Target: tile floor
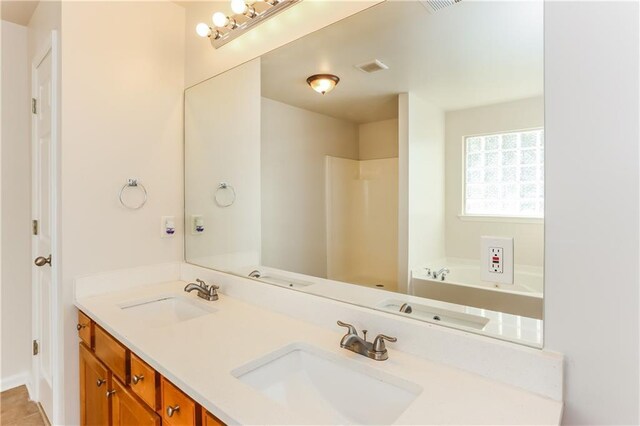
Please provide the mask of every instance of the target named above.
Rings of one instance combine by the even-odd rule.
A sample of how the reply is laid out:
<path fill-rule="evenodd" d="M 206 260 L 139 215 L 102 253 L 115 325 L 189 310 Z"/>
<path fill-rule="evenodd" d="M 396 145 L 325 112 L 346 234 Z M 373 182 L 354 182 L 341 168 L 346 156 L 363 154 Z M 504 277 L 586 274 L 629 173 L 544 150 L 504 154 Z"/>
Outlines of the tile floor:
<path fill-rule="evenodd" d="M 41 412 L 37 403 L 29 400 L 27 389 L 24 385 L 0 393 L 0 425 L 5 426 L 30 426 L 34 425 L 45 426 L 49 424 Z"/>

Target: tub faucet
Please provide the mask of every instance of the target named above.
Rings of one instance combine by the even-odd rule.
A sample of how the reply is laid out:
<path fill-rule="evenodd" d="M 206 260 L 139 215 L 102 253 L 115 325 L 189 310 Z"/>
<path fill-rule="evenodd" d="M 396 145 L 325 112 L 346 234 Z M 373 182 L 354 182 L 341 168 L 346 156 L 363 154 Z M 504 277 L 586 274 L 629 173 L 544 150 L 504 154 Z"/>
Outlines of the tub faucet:
<path fill-rule="evenodd" d="M 209 301 L 214 301 L 218 300 L 217 289 L 220 287 L 214 284 L 208 286 L 202 279 L 196 279 L 196 283 L 190 283 L 185 286 L 184 291 L 186 292 L 197 291 L 198 298 L 199 297 Z"/>
<path fill-rule="evenodd" d="M 435 272 L 432 273 L 433 278 L 436 279 L 440 276 L 442 281 L 444 281 L 446 277 L 447 276 L 445 275 L 450 273 L 450 271 L 448 268 L 444 267 L 445 268 L 441 268 L 439 271 Z"/>
<path fill-rule="evenodd" d="M 254 270 L 248 274 L 249 277 L 254 278 L 260 278 L 261 276 L 261 274 L 259 270 Z"/>
<path fill-rule="evenodd" d="M 346 327 L 348 330 L 341 340 L 340 345 L 341 347 L 349 350 L 377 361 L 383 361 L 388 359 L 388 352 L 385 345 L 385 341 L 395 342 L 398 340 L 394 337 L 391 337 L 381 334 L 376 337 L 373 342 L 367 342 L 366 337 L 367 331 L 363 330 L 364 339 L 359 337 L 357 331 L 353 325 L 337 321 L 337 324 L 342 327 Z"/>

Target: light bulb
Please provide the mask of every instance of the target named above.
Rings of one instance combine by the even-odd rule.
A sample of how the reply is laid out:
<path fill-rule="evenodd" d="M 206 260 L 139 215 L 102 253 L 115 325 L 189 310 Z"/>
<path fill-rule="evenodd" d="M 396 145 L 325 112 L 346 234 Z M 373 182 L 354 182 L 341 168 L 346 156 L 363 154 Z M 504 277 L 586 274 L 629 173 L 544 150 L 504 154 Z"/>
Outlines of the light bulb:
<path fill-rule="evenodd" d="M 224 27 L 229 23 L 229 19 L 228 18 L 224 13 L 220 12 L 217 12 L 212 15 L 212 19 L 213 23 L 215 26 L 220 28 Z"/>
<path fill-rule="evenodd" d="M 210 35 L 210 26 L 205 23 L 199 23 L 196 27 L 196 33 L 201 37 L 206 37 Z"/>
<path fill-rule="evenodd" d="M 247 11 L 247 6 L 244 0 L 231 0 L 231 7 L 232 11 L 236 14 L 243 14 Z"/>

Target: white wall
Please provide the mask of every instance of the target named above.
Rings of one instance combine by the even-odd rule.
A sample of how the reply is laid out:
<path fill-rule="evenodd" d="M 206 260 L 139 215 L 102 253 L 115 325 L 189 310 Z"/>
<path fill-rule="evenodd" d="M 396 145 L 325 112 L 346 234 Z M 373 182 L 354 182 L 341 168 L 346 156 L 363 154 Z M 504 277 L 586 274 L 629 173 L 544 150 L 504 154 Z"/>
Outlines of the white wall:
<path fill-rule="evenodd" d="M 26 383 L 30 379 L 31 365 L 31 198 L 30 135 L 30 62 L 28 58 L 28 32 L 26 27 L 5 21 L 1 22 L 2 37 L 2 96 L 2 174 L 0 180 L 2 184 L 2 254 L 1 297 L 2 351 L 0 355 L 0 390 Z"/>
<path fill-rule="evenodd" d="M 353 123 L 302 109 L 269 99 L 262 98 L 262 197 L 263 265 L 320 277 L 327 277 L 327 248 L 325 196 L 325 155 L 358 160 L 358 126 Z"/>
<path fill-rule="evenodd" d="M 187 222 L 191 228 L 191 215 L 203 215 L 205 230 L 202 234 L 192 235 L 189 228 L 186 235 L 186 258 L 191 262 L 223 270 L 238 270 L 246 266 L 251 268 L 260 263 L 261 239 L 260 120 L 261 114 L 260 59 L 256 59 L 226 72 L 187 90 L 185 94 L 185 151 L 187 167 L 185 175 L 187 189 L 185 195 Z M 236 200 L 228 207 L 217 206 L 214 198 L 217 187 L 222 181 L 230 184 L 236 192 Z M 222 199 L 225 190 L 218 194 Z"/>
<path fill-rule="evenodd" d="M 638 320 L 639 284 L 639 116 L 638 97 L 639 11 L 637 2 L 549 2 L 545 3 L 545 77 L 546 177 L 545 266 L 545 347 L 565 354 L 565 424 L 638 424 L 639 378 Z"/>
<path fill-rule="evenodd" d="M 184 60 L 184 9 L 174 3 L 160 2 L 63 2 L 62 11 L 62 178 L 62 276 L 64 315 L 64 374 L 65 424 L 78 424 L 79 418 L 77 334 L 75 328 L 77 311 L 72 307 L 74 278 L 82 275 L 121 268 L 182 260 L 182 232 L 183 188 L 182 167 Z M 128 177 L 138 177 L 149 191 L 149 200 L 141 210 L 131 211 L 119 206 L 118 192 Z M 160 239 L 160 218 L 164 215 L 175 215 L 178 234 L 172 239 Z"/>
<path fill-rule="evenodd" d="M 399 151 L 400 189 L 403 185 L 403 179 L 408 179 L 407 199 L 403 202 L 402 188 L 400 191 L 399 215 L 407 217 L 407 225 L 406 237 L 400 235 L 398 245 L 404 244 L 403 238 L 406 238 L 408 253 L 404 262 L 402 252 L 398 267 L 406 272 L 399 272 L 399 287 L 401 291 L 406 283 L 408 271 L 426 264 L 429 260 L 441 258 L 445 255 L 444 236 L 445 223 L 444 210 L 445 195 L 444 190 L 444 162 L 445 138 L 444 129 L 445 119 L 444 112 L 423 98 L 420 93 L 412 92 L 400 96 L 399 139 L 400 144 Z M 403 232 L 403 219 L 400 219 L 399 232 Z"/>
<path fill-rule="evenodd" d="M 462 211 L 463 195 L 463 180 L 464 136 L 485 134 L 539 127 L 544 127 L 544 101 L 542 97 L 537 97 L 509 102 L 450 112 L 446 113 L 446 245 L 446 256 L 451 257 L 480 260 L 480 237 L 484 235 L 514 237 L 515 261 L 518 265 L 542 266 L 544 251 L 544 223 L 493 222 L 476 220 L 462 220 L 459 216 Z"/>
<path fill-rule="evenodd" d="M 359 124 L 359 160 L 367 160 L 387 158 L 398 158 L 398 119 L 391 119 L 374 122 Z"/>

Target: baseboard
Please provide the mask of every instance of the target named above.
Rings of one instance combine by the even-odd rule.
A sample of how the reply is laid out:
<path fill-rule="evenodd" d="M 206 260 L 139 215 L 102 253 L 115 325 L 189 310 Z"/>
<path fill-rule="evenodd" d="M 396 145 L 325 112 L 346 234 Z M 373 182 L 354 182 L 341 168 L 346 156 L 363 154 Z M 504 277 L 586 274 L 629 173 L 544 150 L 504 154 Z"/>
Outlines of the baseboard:
<path fill-rule="evenodd" d="M 3 392 L 15 388 L 19 386 L 26 385 L 30 395 L 31 395 L 31 391 L 30 387 L 31 385 L 30 380 L 30 376 L 28 372 L 22 373 L 7 377 L 0 378 L 0 392 Z"/>

